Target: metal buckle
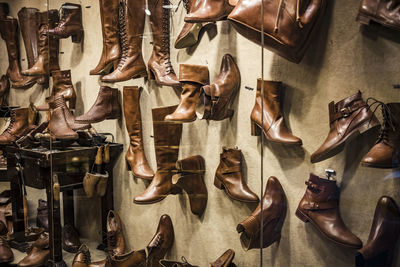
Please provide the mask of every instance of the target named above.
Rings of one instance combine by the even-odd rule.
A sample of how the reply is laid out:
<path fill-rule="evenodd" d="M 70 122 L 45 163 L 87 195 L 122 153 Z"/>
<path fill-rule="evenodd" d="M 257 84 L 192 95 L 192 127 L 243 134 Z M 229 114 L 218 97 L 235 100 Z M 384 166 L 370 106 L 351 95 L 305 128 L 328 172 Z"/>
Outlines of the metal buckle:
<path fill-rule="evenodd" d="M 344 118 L 349 117 L 351 112 L 349 108 L 342 108 L 340 111 L 342 115 Z"/>

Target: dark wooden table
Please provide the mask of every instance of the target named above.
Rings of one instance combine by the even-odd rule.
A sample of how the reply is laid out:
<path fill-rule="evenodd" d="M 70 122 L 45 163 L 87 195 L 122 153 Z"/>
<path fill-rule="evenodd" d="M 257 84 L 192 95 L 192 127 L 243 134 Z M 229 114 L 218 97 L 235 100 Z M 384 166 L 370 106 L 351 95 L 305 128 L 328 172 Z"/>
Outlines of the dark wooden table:
<path fill-rule="evenodd" d="M 7 175 L 10 180 L 12 202 L 13 216 L 14 238 L 15 242 L 25 242 L 24 216 L 23 209 L 23 185 L 39 189 L 46 189 L 49 219 L 50 251 L 50 258 L 48 266 L 66 266 L 62 256 L 62 233 L 60 207 L 60 202 L 54 197 L 53 186 L 55 179 L 60 185 L 60 191 L 63 195 L 63 199 L 62 203 L 63 207 L 64 223 L 70 223 L 74 226 L 74 206 L 73 202 L 74 194 L 74 189 L 83 188 L 82 184 L 85 173 L 90 170 L 94 162 L 97 151 L 97 147 L 90 147 L 72 146 L 64 150 L 55 150 L 51 151 L 45 148 L 29 149 L 21 149 L 9 146 L 5 150 L 5 154 L 7 158 Z M 110 162 L 104 168 L 109 174 L 107 189 L 105 196 L 101 198 L 102 214 L 102 243 L 106 244 L 106 223 L 108 211 L 113 209 L 113 168 L 123 148 L 122 144 L 111 143 L 110 146 Z M 22 176 L 19 166 L 23 166 Z"/>

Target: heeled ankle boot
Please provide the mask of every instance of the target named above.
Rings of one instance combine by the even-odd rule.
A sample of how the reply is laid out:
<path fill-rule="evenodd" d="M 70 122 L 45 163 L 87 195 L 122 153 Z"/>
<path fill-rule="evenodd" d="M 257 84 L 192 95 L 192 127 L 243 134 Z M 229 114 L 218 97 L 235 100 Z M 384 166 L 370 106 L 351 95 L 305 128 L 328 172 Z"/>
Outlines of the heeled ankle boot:
<path fill-rule="evenodd" d="M 127 167 L 132 171 L 133 175 L 139 178 L 151 180 L 155 174 L 150 167 L 146 158 L 143 146 L 142 123 L 141 119 L 140 102 L 140 96 L 142 89 L 135 86 L 129 87 L 127 86 L 123 88 L 123 104 L 124 114 L 126 126 L 130 139 L 130 144 L 127 152 L 125 157 L 126 161 Z"/>
<path fill-rule="evenodd" d="M 180 85 L 172 66 L 170 59 L 170 9 L 163 7 L 170 4 L 168 0 L 149 0 L 148 3 L 150 14 L 151 29 L 153 34 L 153 51 L 150 59 L 148 63 L 148 78 L 156 80 L 157 84 L 176 87 Z"/>
<path fill-rule="evenodd" d="M 263 133 L 268 141 L 290 145 L 302 145 L 302 140 L 290 133 L 285 123 L 281 109 L 283 104 L 282 93 L 282 83 L 273 81 L 264 81 L 258 78 L 257 83 L 256 101 L 251 114 L 252 134 L 254 136 L 259 136 Z M 264 94 L 264 98 L 262 98 L 261 90 L 262 82 L 264 86 L 263 90 Z M 262 105 L 263 101 L 263 110 L 261 109 Z M 263 121 L 261 121 L 262 117 L 263 112 Z"/>
<path fill-rule="evenodd" d="M 192 23 L 184 22 L 184 24 L 181 31 L 178 36 L 175 42 L 174 47 L 177 49 L 181 49 L 190 47 L 194 45 L 198 42 L 199 35 L 202 28 L 203 28 L 203 24 L 201 23 Z M 189 13 L 191 8 L 196 0 L 184 0 L 183 3 L 186 13 Z"/>
<path fill-rule="evenodd" d="M 112 256 L 117 255 L 121 255 L 125 253 L 125 241 L 124 236 L 122 230 L 122 223 L 120 218 L 117 212 L 110 210 L 107 217 L 107 246 L 108 254 Z"/>
<path fill-rule="evenodd" d="M 90 71 L 90 75 L 100 75 L 105 73 L 109 73 L 112 67 L 117 65 L 119 59 L 121 55 L 121 51 L 118 32 L 118 20 L 119 0 L 99 0 L 101 23 L 102 29 L 103 43 L 103 47 L 101 56 L 98 65 L 94 69 Z"/>
<path fill-rule="evenodd" d="M 231 12 L 233 10 L 234 6 L 230 4 L 228 0 L 197 0 L 188 15 L 184 18 L 185 22 L 195 23 L 198 22 L 213 22 L 221 20 L 226 20 L 228 16 Z"/>
<path fill-rule="evenodd" d="M 180 64 L 179 80 L 183 87 L 180 98 L 180 102 L 176 109 L 173 113 L 166 116 L 165 119 L 167 121 L 180 122 L 191 122 L 196 120 L 196 109 L 199 101 L 200 91 L 201 87 L 209 83 L 209 72 L 206 66 L 193 65 L 185 64 Z"/>
<path fill-rule="evenodd" d="M 10 89 L 10 83 L 8 78 L 6 75 L 2 75 L 0 79 L 0 106 L 8 106 L 8 97 Z"/>
<path fill-rule="evenodd" d="M 170 123 L 164 121 L 164 117 L 176 109 L 176 106 L 171 106 L 169 107 L 165 107 L 152 109 L 154 139 L 157 167 L 157 171 L 151 183 L 141 195 L 135 197 L 134 202 L 137 204 L 150 204 L 158 202 L 164 199 L 169 194 L 175 194 L 181 192 L 180 188 L 172 184 L 172 175 L 176 173 L 176 161 L 178 160 L 180 139 L 182 135 L 182 124 Z"/>
<path fill-rule="evenodd" d="M 29 112 L 28 108 L 17 108 L 11 110 L 10 118 L 10 122 L 8 126 L 0 136 L 0 145 L 7 145 L 11 144 L 20 138 L 25 135 L 35 127 L 29 123 Z"/>
<path fill-rule="evenodd" d="M 59 39 L 63 39 L 67 38 L 71 36 L 73 43 L 80 43 L 83 37 L 82 14 L 82 10 L 81 5 L 77 4 L 69 3 L 64 3 L 61 7 L 61 18 L 59 24 L 54 28 L 49 28 L 47 32 L 50 35 L 55 37 Z"/>
<path fill-rule="evenodd" d="M 68 124 L 66 120 L 64 111 L 63 107 L 58 107 L 51 111 L 51 113 L 48 128 L 49 131 L 52 137 L 59 140 L 74 140 L 78 139 L 78 134 L 73 130 L 71 128 Z"/>
<path fill-rule="evenodd" d="M 237 265 L 232 265 L 232 262 L 235 256 L 235 251 L 231 249 L 229 249 L 223 253 L 217 260 L 211 263 L 210 262 L 211 267 L 232 267 Z"/>

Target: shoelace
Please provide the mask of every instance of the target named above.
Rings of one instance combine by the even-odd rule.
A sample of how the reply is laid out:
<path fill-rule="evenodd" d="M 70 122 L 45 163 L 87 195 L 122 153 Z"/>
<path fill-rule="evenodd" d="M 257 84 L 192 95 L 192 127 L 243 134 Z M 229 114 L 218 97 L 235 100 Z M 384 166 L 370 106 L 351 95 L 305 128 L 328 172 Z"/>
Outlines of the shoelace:
<path fill-rule="evenodd" d="M 90 252 L 87 247 L 83 249 L 80 251 L 83 255 L 84 257 L 84 262 L 86 263 L 90 263 L 91 261 L 91 257 Z"/>
<path fill-rule="evenodd" d="M 275 22 L 274 33 L 277 33 L 278 31 L 278 27 L 282 10 L 283 8 L 283 4 L 285 0 L 280 0 L 279 4 L 278 9 L 276 20 Z M 301 29 L 302 27 L 303 29 L 303 25 L 301 21 L 300 12 L 300 0 L 297 0 L 296 9 L 296 21 Z"/>
<path fill-rule="evenodd" d="M 162 46 L 160 52 L 165 55 L 164 56 L 164 60 L 163 65 L 164 65 L 166 70 L 166 74 L 174 73 L 173 72 L 173 70 L 172 65 L 170 59 L 170 42 L 169 35 L 170 29 L 169 31 L 170 24 L 169 22 L 170 18 L 170 14 L 168 9 L 163 7 L 162 18 Z M 171 2 L 168 0 L 162 0 L 164 5 L 171 5 Z"/>
<path fill-rule="evenodd" d="M 384 103 L 374 98 L 369 97 L 366 102 L 370 110 L 371 109 L 372 110 L 372 107 L 375 106 L 374 110 L 371 112 L 375 113 L 379 107 L 381 107 L 382 117 L 383 117 L 383 121 L 381 125 L 380 133 L 378 137 L 377 142 L 379 142 L 383 140 L 388 140 L 388 132 L 390 128 L 394 131 L 396 130 L 392 120 L 392 115 L 388 106 Z M 368 104 L 369 101 L 374 101 L 370 104 Z"/>
<path fill-rule="evenodd" d="M 10 115 L 10 122 L 8 126 L 5 131 L 5 132 L 9 132 L 7 133 L 11 134 L 11 131 L 15 122 L 15 111 L 11 110 Z"/>
<path fill-rule="evenodd" d="M 119 69 L 123 66 L 125 62 L 127 57 L 128 49 L 127 35 L 125 19 L 126 16 L 125 11 L 125 6 L 123 1 L 120 1 L 119 14 L 119 33 L 121 46 L 122 50 L 120 59 L 119 60 L 118 67 Z"/>

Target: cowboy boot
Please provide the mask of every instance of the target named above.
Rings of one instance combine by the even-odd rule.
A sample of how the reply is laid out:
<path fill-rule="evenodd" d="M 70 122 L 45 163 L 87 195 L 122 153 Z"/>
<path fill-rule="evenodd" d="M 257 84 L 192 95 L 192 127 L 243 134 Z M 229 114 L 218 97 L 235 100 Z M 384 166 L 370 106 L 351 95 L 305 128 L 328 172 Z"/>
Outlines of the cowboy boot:
<path fill-rule="evenodd" d="M 167 107 L 152 109 L 154 139 L 157 167 L 157 171 L 151 183 L 141 195 L 135 197 L 134 202 L 137 204 L 150 204 L 158 202 L 164 199 L 169 194 L 175 194 L 180 192 L 181 190 L 172 184 L 172 176 L 175 171 L 176 173 L 176 162 L 178 159 L 180 141 L 182 133 L 182 124 L 169 123 L 163 121 L 164 117 L 175 109 L 176 105 Z"/>
<path fill-rule="evenodd" d="M 59 24 L 54 28 L 48 29 L 47 33 L 50 35 L 55 37 L 59 39 L 71 37 L 73 43 L 80 43 L 83 37 L 82 14 L 82 10 L 81 5 L 77 4 L 69 3 L 64 3 L 61 7 L 61 11 L 62 15 Z"/>
<path fill-rule="evenodd" d="M 9 7 L 8 3 L 0 3 L 0 20 L 5 19 L 9 13 Z"/>
<path fill-rule="evenodd" d="M 217 260 L 211 263 L 210 262 L 211 267 L 231 267 L 236 266 L 232 264 L 232 262 L 235 256 L 235 251 L 231 249 L 229 249 L 223 253 Z"/>
<path fill-rule="evenodd" d="M 150 17 L 151 27 L 153 34 L 153 49 L 151 57 L 148 63 L 148 78 L 156 80 L 157 84 L 169 86 L 179 86 L 180 84 L 173 69 L 170 59 L 170 9 L 163 7 L 169 4 L 169 0 L 149 0 L 148 5 L 150 12 Z"/>
<path fill-rule="evenodd" d="M 292 134 L 286 126 L 281 109 L 283 104 L 282 91 L 282 83 L 273 81 L 264 81 L 258 78 L 257 83 L 256 101 L 251 114 L 252 136 L 260 136 L 263 132 L 267 140 L 278 143 L 289 145 L 302 145 L 302 140 Z M 264 99 L 262 99 L 261 88 L 263 82 Z M 263 121 L 261 121 L 262 115 L 263 112 Z M 262 108 L 262 101 L 263 103 L 263 111 Z"/>
<path fill-rule="evenodd" d="M 311 162 L 314 163 L 330 158 L 342 151 L 345 143 L 347 139 L 354 135 L 361 134 L 375 130 L 380 127 L 379 121 L 378 120 L 370 109 L 366 102 L 362 99 L 362 95 L 360 91 L 358 93 L 346 98 L 335 104 L 333 101 L 329 103 L 329 112 L 330 130 L 327 137 L 324 142 L 311 156 Z"/>
<path fill-rule="evenodd" d="M 305 193 L 297 208 L 296 215 L 299 219 L 305 222 L 312 222 L 312 225 L 316 227 L 318 231 L 330 240 L 338 244 L 346 247 L 358 249 L 362 247 L 362 241 L 351 232 L 344 223 L 341 217 L 339 207 L 339 198 L 340 192 L 335 180 L 330 180 L 321 178 L 313 174 L 310 174 L 310 178 L 306 182 L 307 188 Z"/>
<path fill-rule="evenodd" d="M 183 21 L 192 23 L 201 22 L 213 22 L 221 20 L 226 20 L 228 16 L 231 12 L 233 10 L 234 6 L 229 3 L 229 0 L 197 0 L 191 9 L 189 14 L 187 14 Z"/>
<path fill-rule="evenodd" d="M 180 98 L 180 102 L 177 108 L 173 113 L 166 116 L 165 119 L 167 121 L 182 122 L 191 122 L 196 120 L 196 109 L 199 101 L 200 91 L 201 87 L 209 83 L 209 75 L 208 68 L 205 66 L 194 65 L 184 64 L 180 64 L 179 76 L 179 80 L 183 87 Z"/>
<path fill-rule="evenodd" d="M 94 69 L 90 71 L 90 75 L 99 75 L 103 73 L 109 73 L 113 65 L 116 65 L 119 58 L 121 54 L 121 51 L 118 33 L 118 18 L 119 0 L 99 0 L 101 22 L 103 39 L 103 47 L 101 56 L 98 65 Z"/>
<path fill-rule="evenodd" d="M 189 264 L 185 257 L 182 256 L 181 258 L 182 262 L 173 261 L 162 259 L 159 263 L 161 267 L 200 267 L 198 266 L 197 266 Z"/>
<path fill-rule="evenodd" d="M 50 119 L 48 127 L 49 133 L 50 131 L 51 136 L 59 140 L 74 140 L 78 139 L 78 133 L 71 129 L 66 120 L 64 111 L 63 107 L 58 107 L 51 111 Z"/>
<path fill-rule="evenodd" d="M 14 142 L 20 138 L 25 135 L 34 128 L 34 125 L 29 124 L 28 118 L 29 114 L 29 112 L 28 108 L 17 108 L 11 110 L 10 119 L 11 117 L 10 122 L 7 128 L 0 136 L 0 145 L 6 145 L 10 144 Z"/>
<path fill-rule="evenodd" d="M 145 21 L 145 0 L 125 0 L 120 2 L 119 32 L 122 50 L 122 54 L 117 67 L 113 72 L 101 78 L 101 81 L 106 82 L 119 82 L 146 76 L 146 67 L 143 58 L 141 49 L 142 47 L 142 39 Z"/>
<path fill-rule="evenodd" d="M 384 1 L 380 0 L 362 0 L 360 4 L 358 16 L 357 16 L 356 20 L 363 24 L 368 25 L 373 21 L 391 29 L 395 30 L 400 31 L 400 18 L 399 1 L 395 0 L 388 0 Z"/>
<path fill-rule="evenodd" d="M 190 47 L 194 45 L 198 42 L 200 32 L 204 24 L 200 23 L 192 23 L 184 22 L 184 24 L 181 31 L 178 36 L 175 42 L 174 47 L 177 49 L 181 49 Z M 186 13 L 189 13 L 191 8 L 196 0 L 184 0 L 183 3 Z"/>
<path fill-rule="evenodd" d="M 124 236 L 122 230 L 122 223 L 120 218 L 117 212 L 110 210 L 107 217 L 107 246 L 108 254 L 112 256 L 115 255 L 120 255 L 124 254 L 125 250 L 125 241 Z"/>
<path fill-rule="evenodd" d="M 127 152 L 125 157 L 126 161 L 127 167 L 132 171 L 133 175 L 139 178 L 151 180 L 153 178 L 154 174 L 152 170 L 149 165 L 144 152 L 143 143 L 142 127 L 140 105 L 140 96 L 142 88 L 139 88 L 135 86 L 129 87 L 123 87 L 123 106 L 126 125 L 127 129 L 130 139 L 130 144 Z"/>
<path fill-rule="evenodd" d="M 73 260 L 72 267 L 88 267 L 88 266 L 91 262 L 91 256 L 90 252 L 88 248 L 85 244 L 82 244 L 79 249 Z"/>
<path fill-rule="evenodd" d="M 0 79 L 0 106 L 8 106 L 8 97 L 10 89 L 10 83 L 8 78 L 6 75 L 2 75 Z"/>
<path fill-rule="evenodd" d="M 377 139 L 376 143 L 364 157 L 361 161 L 362 165 L 367 167 L 382 168 L 396 168 L 400 166 L 400 103 L 389 103 L 387 104 L 381 103 L 382 107 L 382 113 L 383 121 L 380 134 Z"/>

